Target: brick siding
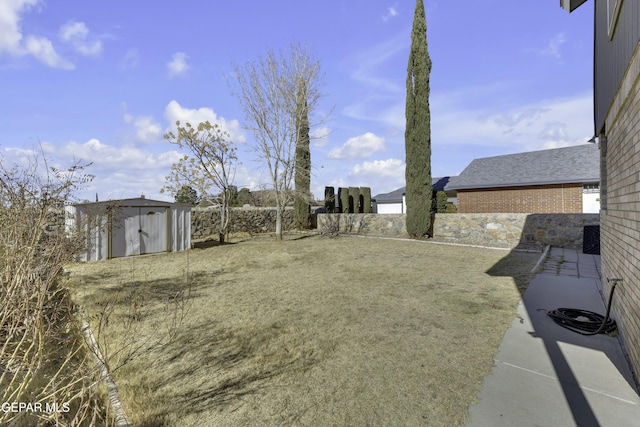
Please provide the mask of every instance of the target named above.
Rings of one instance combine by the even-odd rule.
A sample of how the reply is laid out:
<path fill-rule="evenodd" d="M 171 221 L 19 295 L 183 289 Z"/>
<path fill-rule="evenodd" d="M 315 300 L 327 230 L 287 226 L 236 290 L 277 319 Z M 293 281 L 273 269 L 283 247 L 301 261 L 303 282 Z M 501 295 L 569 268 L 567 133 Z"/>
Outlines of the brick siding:
<path fill-rule="evenodd" d="M 582 183 L 564 184 L 540 186 L 528 186 L 470 190 L 459 190 L 457 194 L 457 207 L 459 213 L 582 213 Z"/>
<path fill-rule="evenodd" d="M 606 202 L 601 213 L 601 251 L 603 288 L 607 297 L 611 288 L 605 278 L 621 277 L 623 281 L 617 286 L 612 308 L 613 316 L 617 321 L 624 345 L 637 378 L 640 373 L 640 176 L 640 43 L 609 111 L 605 127 L 608 131 L 605 141 L 601 147 L 601 154 L 606 175 Z"/>

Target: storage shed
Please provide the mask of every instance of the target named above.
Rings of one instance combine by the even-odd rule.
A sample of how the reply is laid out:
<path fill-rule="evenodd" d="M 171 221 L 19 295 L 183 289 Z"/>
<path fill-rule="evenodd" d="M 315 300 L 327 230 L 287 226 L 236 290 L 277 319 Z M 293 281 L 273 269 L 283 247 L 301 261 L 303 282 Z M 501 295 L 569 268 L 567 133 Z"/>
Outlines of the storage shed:
<path fill-rule="evenodd" d="M 136 198 L 70 205 L 65 207 L 67 233 L 86 233 L 87 241 L 86 251 L 79 256 L 80 260 L 95 261 L 114 258 L 166 252 L 175 252 L 189 249 L 191 244 L 191 206 L 148 199 L 141 197 Z"/>

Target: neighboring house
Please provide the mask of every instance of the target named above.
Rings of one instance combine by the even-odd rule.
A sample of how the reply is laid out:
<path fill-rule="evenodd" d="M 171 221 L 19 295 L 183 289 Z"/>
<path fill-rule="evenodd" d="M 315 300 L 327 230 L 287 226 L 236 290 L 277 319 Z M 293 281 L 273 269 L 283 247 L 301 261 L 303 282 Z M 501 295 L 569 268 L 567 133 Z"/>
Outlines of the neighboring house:
<path fill-rule="evenodd" d="M 389 214 L 406 213 L 406 207 L 405 192 L 406 186 L 388 193 L 379 194 L 373 197 L 374 212 L 381 214 Z"/>
<path fill-rule="evenodd" d="M 596 144 L 586 144 L 577 146 L 474 159 L 455 180 L 448 184 L 445 189 L 457 191 L 457 213 L 597 213 L 599 209 L 599 152 Z"/>
<path fill-rule="evenodd" d="M 164 252 L 173 252 L 187 250 L 191 245 L 191 206 L 148 199 L 141 197 L 137 198 L 100 202 L 76 204 L 65 207 L 67 233 L 83 233 L 87 238 L 87 247 L 79 258 L 84 261 L 95 261 L 113 258 Z"/>
<path fill-rule="evenodd" d="M 405 192 L 406 186 L 388 193 L 380 194 L 373 197 L 374 207 L 374 212 L 381 214 L 385 214 L 406 213 L 406 205 Z M 439 191 L 445 191 L 445 187 L 453 177 L 440 177 L 436 178 L 432 178 L 432 187 L 434 194 Z M 447 191 L 448 202 L 456 204 L 456 191 Z"/>
<path fill-rule="evenodd" d="M 611 285 L 608 279 L 622 278 L 612 304 L 612 313 L 617 322 L 623 342 L 635 372 L 640 374 L 640 251 L 640 148 L 640 0 L 594 0 L 594 128 L 600 149 L 601 167 L 601 209 L 600 213 L 602 281 L 607 296 Z M 561 5 L 570 12 L 587 0 L 562 0 Z"/>

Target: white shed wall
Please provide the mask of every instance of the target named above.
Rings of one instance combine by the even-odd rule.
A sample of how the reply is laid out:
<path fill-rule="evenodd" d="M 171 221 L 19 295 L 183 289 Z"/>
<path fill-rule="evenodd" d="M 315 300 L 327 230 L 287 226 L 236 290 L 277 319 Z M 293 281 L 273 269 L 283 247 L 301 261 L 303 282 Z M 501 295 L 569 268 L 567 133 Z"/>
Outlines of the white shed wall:
<path fill-rule="evenodd" d="M 83 261 L 95 261 L 108 258 L 108 248 L 107 221 L 108 219 L 106 214 L 98 214 L 85 206 L 65 206 L 66 216 L 66 230 L 68 235 L 77 233 L 81 233 L 87 240 L 87 251 L 79 255 L 79 259 Z"/>
<path fill-rule="evenodd" d="M 182 251 L 190 249 L 191 245 L 191 207 L 180 205 L 174 205 L 170 211 L 171 217 L 171 226 L 170 230 L 171 234 L 171 251 Z"/>
<path fill-rule="evenodd" d="M 86 233 L 87 241 L 87 250 L 78 257 L 82 261 L 96 261 L 112 258 L 154 253 L 186 250 L 191 247 L 191 208 L 187 206 L 170 204 L 166 202 L 159 202 L 163 206 L 154 206 L 152 200 L 142 199 L 131 199 L 120 202 L 115 200 L 112 204 L 121 206 L 111 227 L 108 226 L 109 216 L 105 210 L 105 204 L 88 204 L 69 206 L 65 208 L 67 214 L 66 227 L 68 233 L 77 232 Z M 137 200 L 140 206 L 134 206 Z"/>

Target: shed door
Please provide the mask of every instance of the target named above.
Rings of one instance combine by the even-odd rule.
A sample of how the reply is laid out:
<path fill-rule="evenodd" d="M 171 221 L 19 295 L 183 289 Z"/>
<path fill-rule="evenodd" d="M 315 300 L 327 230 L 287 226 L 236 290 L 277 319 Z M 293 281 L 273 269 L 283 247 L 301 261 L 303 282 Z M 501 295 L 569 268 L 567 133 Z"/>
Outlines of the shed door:
<path fill-rule="evenodd" d="M 168 251 L 167 239 L 168 231 L 168 217 L 166 208 L 140 208 L 140 254 L 164 252 Z"/>
<path fill-rule="evenodd" d="M 111 257 L 118 257 L 131 256 L 168 251 L 168 219 L 167 208 L 161 207 L 130 207 L 122 208 L 119 213 L 120 218 L 114 218 L 114 224 L 111 235 Z"/>
<path fill-rule="evenodd" d="M 111 242 L 111 257 L 121 257 L 139 254 L 139 247 L 140 245 L 138 233 L 139 225 L 138 227 L 139 208 L 127 207 L 129 208 L 122 208 L 115 213 L 112 219 Z"/>

